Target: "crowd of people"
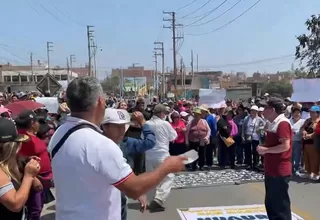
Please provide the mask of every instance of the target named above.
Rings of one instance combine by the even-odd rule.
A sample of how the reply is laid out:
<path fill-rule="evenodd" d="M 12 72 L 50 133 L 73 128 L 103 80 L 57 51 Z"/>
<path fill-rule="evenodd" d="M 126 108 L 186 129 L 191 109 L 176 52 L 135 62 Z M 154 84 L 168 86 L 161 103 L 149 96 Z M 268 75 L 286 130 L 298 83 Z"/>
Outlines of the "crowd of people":
<path fill-rule="evenodd" d="M 265 172 L 266 197 L 265 203 L 269 219 L 286 219 L 291 214 L 288 190 L 290 177 L 294 175 L 314 181 L 319 181 L 320 155 L 319 139 L 320 129 L 320 107 L 315 103 L 297 103 L 275 97 L 266 96 L 252 100 L 241 101 L 237 103 L 227 100 L 219 105 L 198 105 L 197 101 L 159 99 L 155 96 L 147 106 L 145 98 L 139 97 L 134 101 L 117 100 L 112 94 L 107 100 L 98 79 L 90 77 L 76 79 L 69 83 L 67 90 L 58 97 L 61 104 L 57 114 L 50 114 L 44 109 L 30 109 L 22 111 L 12 119 L 9 113 L 0 117 L 0 219 L 18 219 L 39 220 L 44 205 L 56 199 L 56 220 L 93 219 L 127 220 L 127 196 L 140 201 L 142 213 L 148 208 L 152 212 L 164 211 L 166 201 L 170 193 L 175 173 L 187 169 L 191 171 L 201 170 L 210 170 L 215 166 L 233 169 L 242 168 Z M 1 105 L 10 102 L 18 102 L 22 100 L 33 100 L 33 96 L 17 96 L 0 94 Z M 198 160 L 186 165 L 187 158 L 183 154 L 191 149 L 198 152 Z M 56 190 L 55 199 L 51 192 L 53 186 Z"/>

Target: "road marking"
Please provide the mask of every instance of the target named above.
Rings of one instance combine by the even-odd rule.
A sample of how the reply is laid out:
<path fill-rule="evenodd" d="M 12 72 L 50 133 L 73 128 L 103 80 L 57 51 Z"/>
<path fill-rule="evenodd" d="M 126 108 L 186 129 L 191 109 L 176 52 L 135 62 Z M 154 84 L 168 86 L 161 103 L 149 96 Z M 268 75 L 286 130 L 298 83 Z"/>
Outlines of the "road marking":
<path fill-rule="evenodd" d="M 310 216 L 307 212 L 303 211 L 295 206 L 291 203 L 291 205 L 292 211 L 306 220 L 317 220 L 314 217 Z M 255 183 L 251 184 L 248 185 L 251 187 L 262 196 L 264 197 L 265 195 L 265 190 L 263 186 L 259 184 Z"/>

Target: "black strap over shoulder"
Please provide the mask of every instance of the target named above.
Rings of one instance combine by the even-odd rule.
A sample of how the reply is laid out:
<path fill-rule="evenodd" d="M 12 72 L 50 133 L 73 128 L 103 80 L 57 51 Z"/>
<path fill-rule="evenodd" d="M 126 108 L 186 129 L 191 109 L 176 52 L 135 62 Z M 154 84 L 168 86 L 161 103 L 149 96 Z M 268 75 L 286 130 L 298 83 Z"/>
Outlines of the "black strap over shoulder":
<path fill-rule="evenodd" d="M 51 158 L 53 158 L 60 149 L 71 134 L 80 129 L 86 128 L 90 128 L 98 132 L 96 127 L 90 124 L 86 123 L 82 123 L 82 124 L 77 125 L 71 128 L 60 140 L 53 149 L 51 153 Z"/>

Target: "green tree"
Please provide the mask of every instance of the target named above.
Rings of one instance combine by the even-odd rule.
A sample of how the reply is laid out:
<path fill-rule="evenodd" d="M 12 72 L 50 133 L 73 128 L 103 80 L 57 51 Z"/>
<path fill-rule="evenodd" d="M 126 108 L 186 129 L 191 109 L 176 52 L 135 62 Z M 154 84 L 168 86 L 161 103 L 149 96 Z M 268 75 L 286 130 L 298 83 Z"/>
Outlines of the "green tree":
<path fill-rule="evenodd" d="M 308 19 L 305 23 L 307 27 L 308 33 L 309 34 L 303 34 L 297 37 L 299 44 L 296 48 L 296 59 L 299 59 L 301 63 L 304 61 L 306 62 L 306 66 L 308 69 L 308 77 L 320 77 L 320 14 L 318 15 L 312 15 L 310 19 Z"/>
<path fill-rule="evenodd" d="M 305 78 L 309 78 L 310 76 L 306 70 L 305 72 L 303 68 L 301 68 L 297 69 L 299 68 L 295 69 L 293 73 L 294 73 L 294 78 L 297 79 Z"/>
<path fill-rule="evenodd" d="M 118 93 L 120 89 L 120 78 L 118 76 L 114 76 L 112 77 L 108 77 L 104 80 L 101 83 L 102 87 L 104 91 L 109 93 L 110 92 Z"/>
<path fill-rule="evenodd" d="M 280 81 L 278 82 L 273 82 L 267 83 L 262 86 L 262 94 L 267 93 L 268 93 L 272 96 L 274 94 L 279 94 L 283 97 L 290 97 L 292 93 L 292 87 L 291 83 L 287 82 Z"/>

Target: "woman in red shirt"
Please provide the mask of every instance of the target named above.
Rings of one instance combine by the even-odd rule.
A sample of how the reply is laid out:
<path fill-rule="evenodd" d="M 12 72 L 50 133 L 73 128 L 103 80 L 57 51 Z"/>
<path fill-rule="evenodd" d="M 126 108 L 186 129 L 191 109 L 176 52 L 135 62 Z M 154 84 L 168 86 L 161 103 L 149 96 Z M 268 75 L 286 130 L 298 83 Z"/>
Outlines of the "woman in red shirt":
<path fill-rule="evenodd" d="M 171 126 L 176 130 L 178 137 L 177 135 L 177 139 L 174 142 L 170 143 L 169 148 L 170 155 L 177 156 L 175 155 L 179 155 L 185 153 L 186 149 L 185 140 L 185 136 L 186 126 L 184 122 L 180 117 L 179 113 L 175 112 L 174 111 L 171 115 L 171 121 L 172 119 Z"/>
<path fill-rule="evenodd" d="M 40 158 L 40 166 L 41 168 L 39 174 L 40 178 L 43 180 L 43 185 L 44 191 L 37 192 L 35 191 L 31 191 L 27 204 L 28 214 L 28 220 L 40 220 L 41 213 L 44 203 L 44 192 L 50 188 L 50 184 L 44 184 L 45 183 L 51 182 L 52 178 L 53 178 L 50 157 L 45 142 L 38 138 L 36 135 L 39 129 L 39 124 L 37 115 L 33 111 L 29 110 L 30 111 L 25 111 L 19 114 L 15 120 L 18 130 L 19 134 L 27 135 L 29 137 L 29 141 L 23 143 L 19 152 L 19 156 L 26 157 L 36 156 Z"/>

